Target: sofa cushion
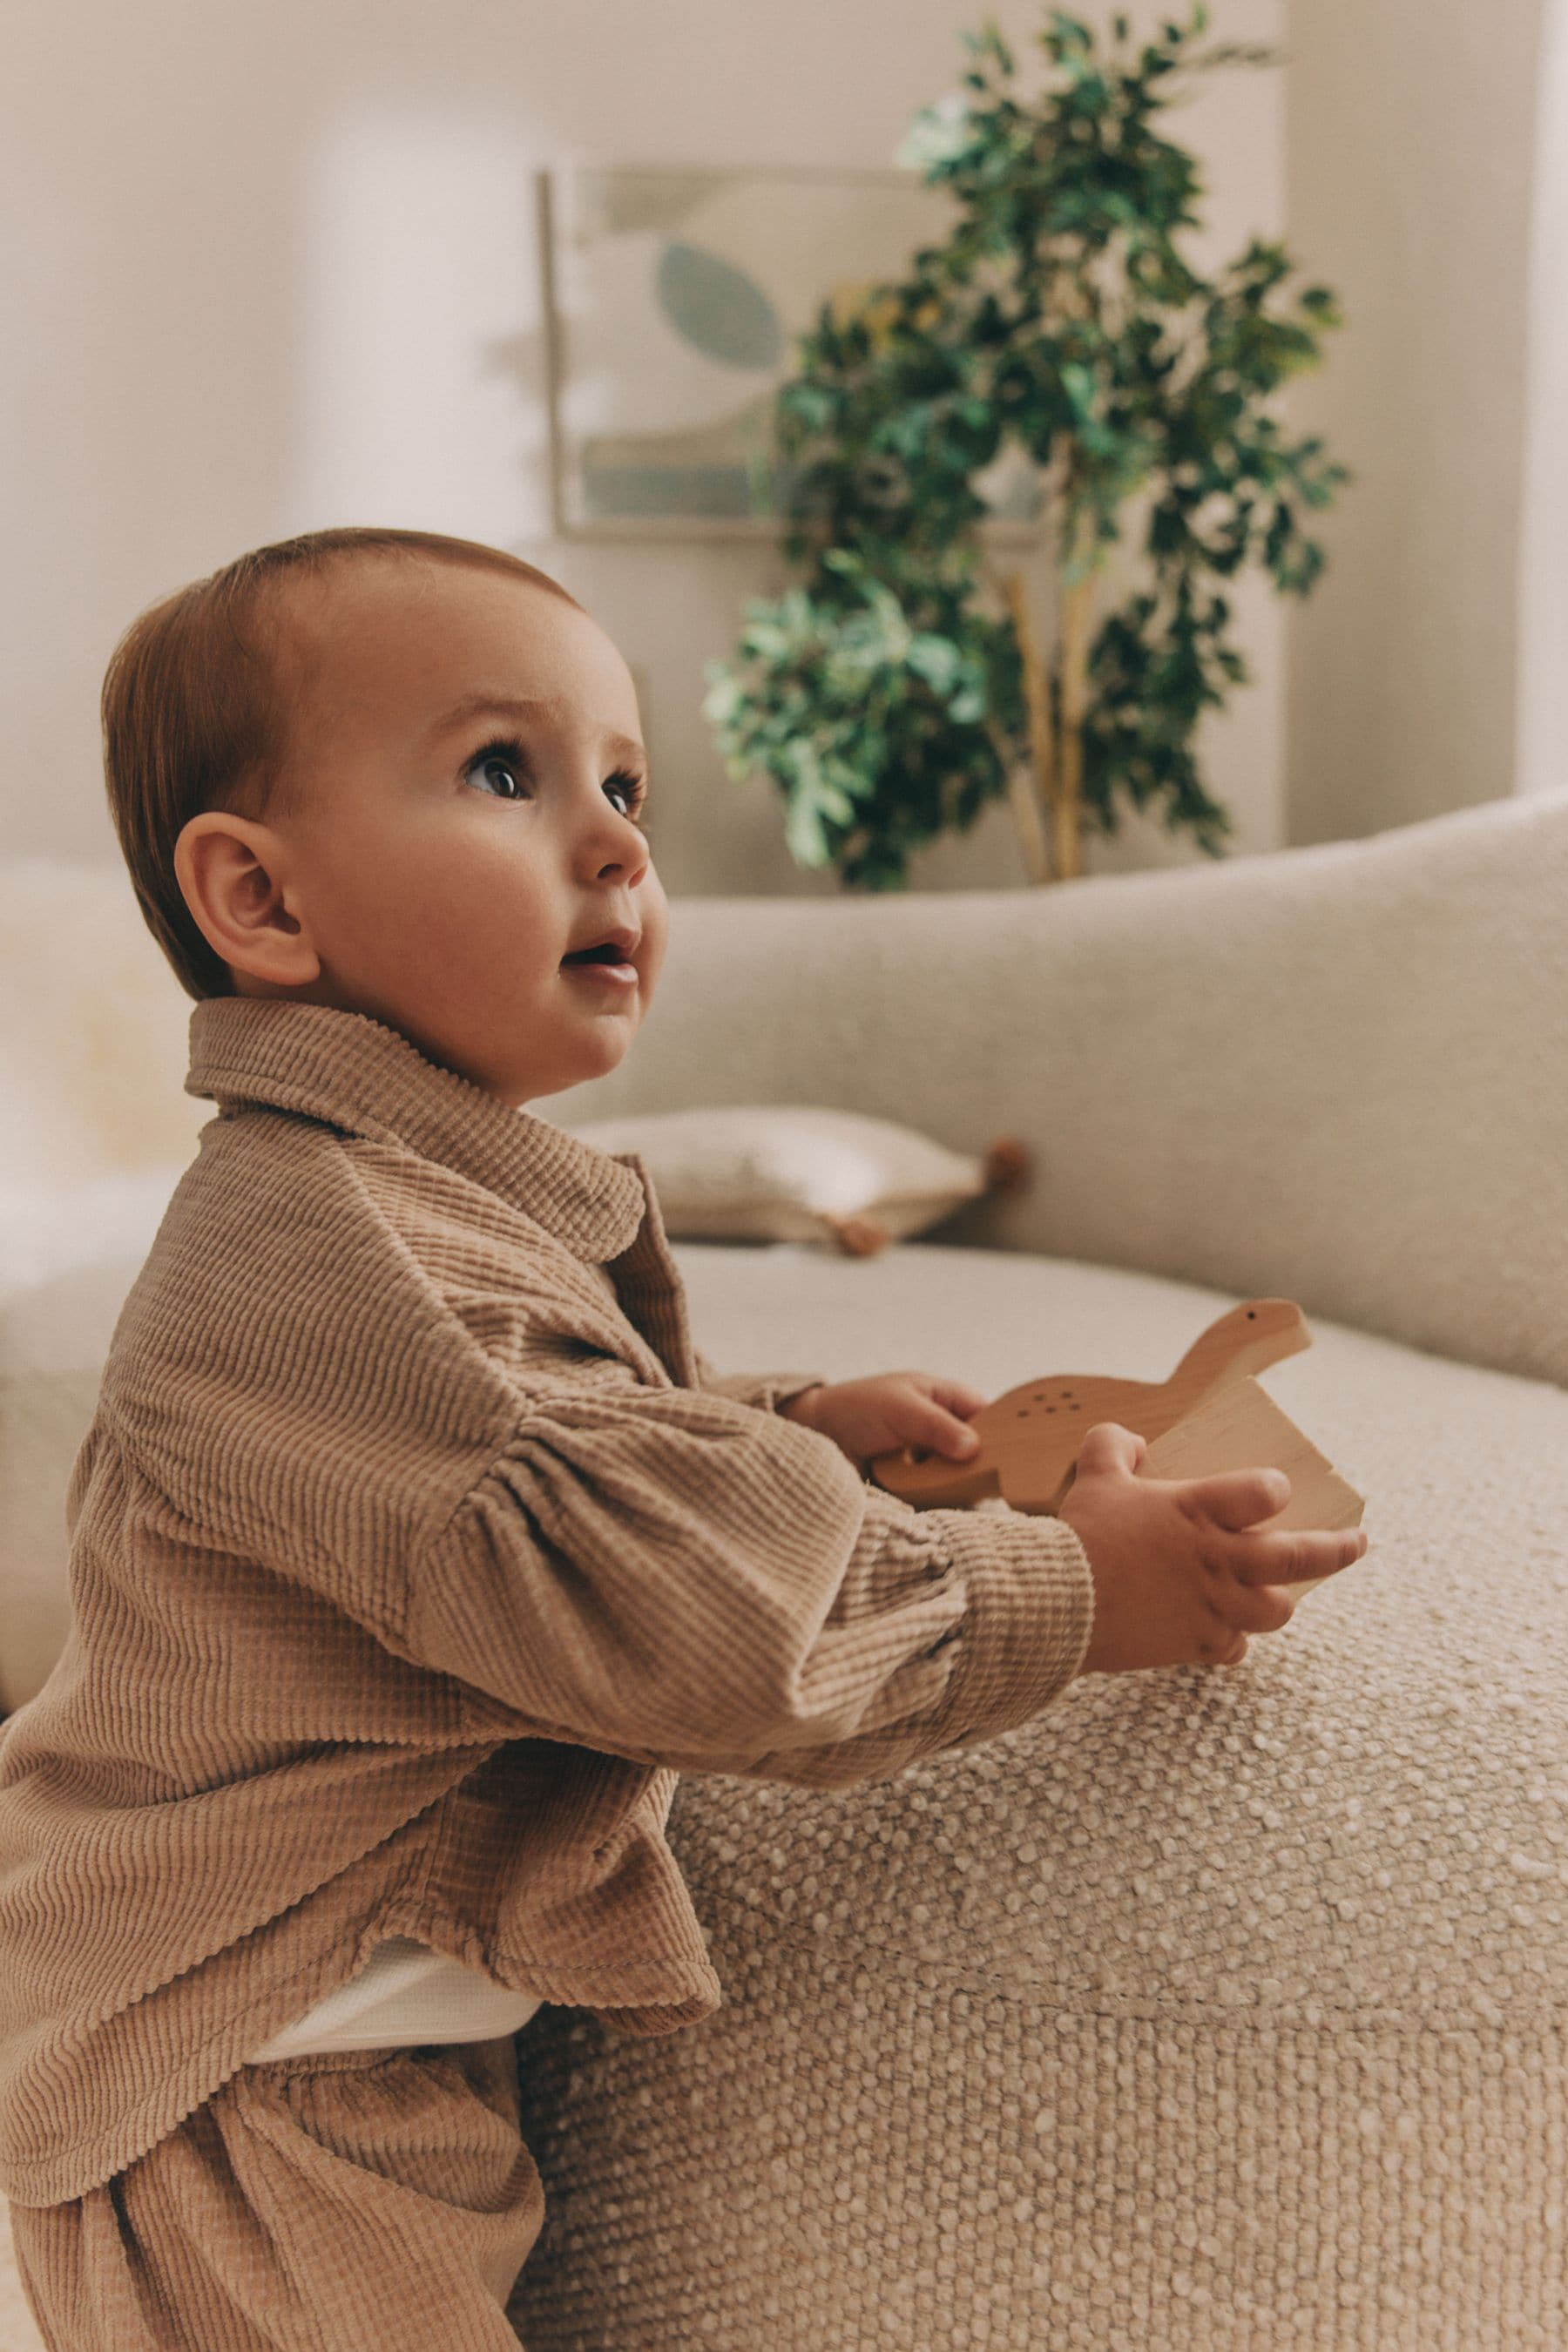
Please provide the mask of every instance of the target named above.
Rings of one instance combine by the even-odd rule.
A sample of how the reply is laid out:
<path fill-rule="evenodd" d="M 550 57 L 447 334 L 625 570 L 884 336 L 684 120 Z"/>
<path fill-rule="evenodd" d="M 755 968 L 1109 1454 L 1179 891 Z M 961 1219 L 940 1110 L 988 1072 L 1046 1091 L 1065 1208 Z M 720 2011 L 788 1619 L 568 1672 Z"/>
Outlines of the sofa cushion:
<path fill-rule="evenodd" d="M 546 2008 L 520 2037 L 525 2137 L 545 2179 L 547 2221 L 511 2304 L 531 2352 L 760 2342 L 771 2352 L 848 2352 L 873 2346 L 1230 2352 L 1284 2342 L 1408 2352 L 1567 2341 L 1568 1724 L 1568 1393 L 1310 1318 L 1314 1346 L 1260 1376 L 1269 1393 L 1366 1497 L 1367 1558 L 1313 1592 L 1237 1667 L 1088 1677 L 1029 1726 L 877 1784 L 826 1792 L 722 1776 L 682 1776 L 669 1825 L 726 1992 L 725 2007 L 697 2028 L 633 2042 L 572 2009 Z M 1100 1267 L 916 1244 L 862 1261 L 688 1244 L 679 1253 L 702 1346 L 727 1370 L 807 1357 L 834 1377 L 897 1367 L 955 1373 L 993 1391 L 1037 1372 L 1088 1370 L 1161 1380 L 1229 1296 Z"/>
<path fill-rule="evenodd" d="M 147 1243 L 106 1257 L 91 1258 L 0 1300 L 0 1710 L 14 1711 L 40 1688 L 63 1644 L 68 1621 L 67 1491 L 75 1458 L 92 1420 L 104 1360 L 121 1305 L 145 1258 Z"/>
<path fill-rule="evenodd" d="M 213 1105 L 183 1092 L 191 1005 L 148 929 L 123 866 L 37 856 L 0 861 L 0 939 L 10 991 L 0 1022 L 0 1195 L 8 1199 L 131 1171 L 188 1164 Z"/>

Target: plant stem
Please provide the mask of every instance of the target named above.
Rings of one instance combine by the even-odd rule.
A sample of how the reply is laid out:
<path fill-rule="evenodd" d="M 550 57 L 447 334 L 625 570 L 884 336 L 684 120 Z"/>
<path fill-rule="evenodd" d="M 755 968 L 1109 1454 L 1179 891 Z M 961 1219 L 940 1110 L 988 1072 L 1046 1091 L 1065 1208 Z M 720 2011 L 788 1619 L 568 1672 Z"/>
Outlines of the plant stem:
<path fill-rule="evenodd" d="M 1052 878 L 1047 833 L 1041 816 L 1031 772 L 1014 759 L 1007 763 L 1008 792 L 1025 862 L 1032 884 L 1047 885 Z"/>
<path fill-rule="evenodd" d="M 1042 811 L 1053 809 L 1056 764 L 1047 688 L 1038 656 L 1022 572 L 1013 571 L 1003 583 L 1018 642 L 1023 672 L 1032 758 L 1032 773 L 1013 762 L 1008 765 L 1009 790 L 1026 867 L 1034 883 L 1044 884 L 1053 879 Z"/>
<path fill-rule="evenodd" d="M 1089 704 L 1089 667 L 1094 584 L 1092 574 L 1064 584 L 1062 616 L 1060 790 L 1054 805 L 1055 833 L 1053 846 L 1058 877 L 1062 879 L 1081 877 L 1080 832 L 1083 761 L 1083 725 Z"/>

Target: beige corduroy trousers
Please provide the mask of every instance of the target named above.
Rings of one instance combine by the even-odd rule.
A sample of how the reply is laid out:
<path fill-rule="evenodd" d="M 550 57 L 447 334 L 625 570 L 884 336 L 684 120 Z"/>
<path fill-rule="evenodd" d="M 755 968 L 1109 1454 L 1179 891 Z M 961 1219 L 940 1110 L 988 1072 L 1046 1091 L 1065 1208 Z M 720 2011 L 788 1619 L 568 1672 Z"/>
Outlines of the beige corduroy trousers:
<path fill-rule="evenodd" d="M 304 2055 L 242 2068 L 163 2141 L 101 2186 L 56 2206 L 10 2209 L 18 2267 L 48 2352 L 518 2352 L 504 2305 L 542 2227 L 545 2205 L 540 2174 L 520 2135 L 515 2043 L 510 2035 L 486 2042 Z"/>

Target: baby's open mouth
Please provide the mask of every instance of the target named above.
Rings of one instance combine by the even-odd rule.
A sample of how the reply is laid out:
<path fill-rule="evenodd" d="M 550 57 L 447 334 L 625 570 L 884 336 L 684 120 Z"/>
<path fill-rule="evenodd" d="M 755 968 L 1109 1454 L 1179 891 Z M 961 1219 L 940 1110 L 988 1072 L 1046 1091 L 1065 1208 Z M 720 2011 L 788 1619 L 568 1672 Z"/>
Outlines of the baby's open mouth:
<path fill-rule="evenodd" d="M 637 984 L 637 975 L 635 966 L 624 958 L 624 952 L 615 942 L 604 942 L 590 948 L 574 951 L 563 957 L 560 969 L 576 973 L 586 973 L 602 982 L 617 984 Z"/>

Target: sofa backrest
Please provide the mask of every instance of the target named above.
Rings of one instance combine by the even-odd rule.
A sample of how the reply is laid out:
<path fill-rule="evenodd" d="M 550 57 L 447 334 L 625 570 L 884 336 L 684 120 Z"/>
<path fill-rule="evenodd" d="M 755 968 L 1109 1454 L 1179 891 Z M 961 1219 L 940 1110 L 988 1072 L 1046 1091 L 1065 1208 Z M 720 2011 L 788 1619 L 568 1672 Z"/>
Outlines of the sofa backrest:
<path fill-rule="evenodd" d="M 58 1177 L 125 1171 L 194 1155 L 198 1130 L 214 1108 L 182 1091 L 191 1004 L 147 929 L 123 868 L 35 856 L 0 864 L 0 953 L 7 983 L 0 1013 L 0 1178 L 7 1186 Z"/>
<path fill-rule="evenodd" d="M 184 1094 L 190 1004 L 144 924 L 123 868 L 38 856 L 0 865 L 0 1298 L 79 1263 L 146 1246 L 213 1107 Z"/>
<path fill-rule="evenodd" d="M 645 1025 L 617 1071 L 531 1107 L 567 1124 L 642 1109 L 743 1103 L 821 1104 L 901 1119 L 968 1153 L 1013 1134 L 1033 1152 L 1032 1181 L 965 1209 L 935 1236 L 1142 1270 L 1244 1295 L 1285 1295 L 1317 1314 L 1441 1353 L 1568 1385 L 1568 793 L 1488 803 L 1363 839 L 1017 891 L 677 899 L 664 968 Z M 0 866 L 0 928 L 12 979 L 0 1013 L 0 1209 L 19 1219 L 29 1198 L 75 1225 L 70 1187 L 98 1184 L 96 1215 L 146 1220 L 139 1188 L 174 1181 L 213 1107 L 183 1093 L 190 1005 L 150 936 L 121 870 L 35 857 Z"/>
<path fill-rule="evenodd" d="M 815 1102 L 909 1121 L 963 1152 L 1014 1134 L 1035 1154 L 1029 1186 L 975 1204 L 935 1234 L 1144 1271 L 1247 1296 L 1286 1296 L 1324 1317 L 1440 1353 L 1568 1385 L 1568 793 L 1486 803 L 1362 839 L 1019 890 L 676 901 L 665 965 L 641 1034 L 616 1071 L 534 1107 L 564 1123 L 706 1103 Z"/>

